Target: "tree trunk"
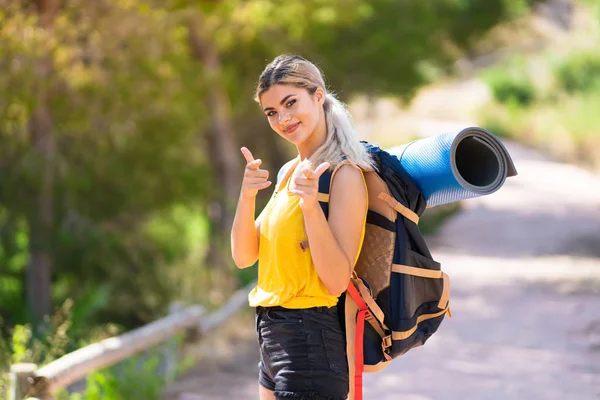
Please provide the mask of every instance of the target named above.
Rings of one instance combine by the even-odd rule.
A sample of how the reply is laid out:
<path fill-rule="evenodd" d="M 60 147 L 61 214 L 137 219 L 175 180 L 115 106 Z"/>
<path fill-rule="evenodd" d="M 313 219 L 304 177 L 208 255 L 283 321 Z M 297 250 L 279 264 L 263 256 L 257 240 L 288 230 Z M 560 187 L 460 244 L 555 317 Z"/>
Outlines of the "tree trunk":
<path fill-rule="evenodd" d="M 225 257 L 224 250 L 229 240 L 232 225 L 243 171 L 240 160 L 241 154 L 236 146 L 234 138 L 234 131 L 231 119 L 231 110 L 225 86 L 221 76 L 221 62 L 218 50 L 213 41 L 205 35 L 207 30 L 203 23 L 201 15 L 189 25 L 189 40 L 192 53 L 195 59 L 202 64 L 209 84 L 206 102 L 210 120 L 208 132 L 208 140 L 209 146 L 208 153 L 210 162 L 214 169 L 215 174 L 214 179 L 220 186 L 209 208 L 210 230 L 210 243 L 206 261 L 208 267 L 221 267 L 228 263 L 229 257 Z"/>
<path fill-rule="evenodd" d="M 45 54 L 37 61 L 36 68 L 35 104 L 29 125 L 32 148 L 39 157 L 39 184 L 36 190 L 37 201 L 29 212 L 30 260 L 27 272 L 27 292 L 28 300 L 34 319 L 34 327 L 42 322 L 44 316 L 50 314 L 52 308 L 51 299 L 51 280 L 52 260 L 50 252 L 50 246 L 53 224 L 53 198 L 54 174 L 55 142 L 49 106 L 49 94 L 47 89 L 52 67 L 52 62 L 49 54 Z M 40 28 L 46 30 L 48 35 L 52 35 L 52 23 L 59 4 L 59 0 L 36 0 Z"/>

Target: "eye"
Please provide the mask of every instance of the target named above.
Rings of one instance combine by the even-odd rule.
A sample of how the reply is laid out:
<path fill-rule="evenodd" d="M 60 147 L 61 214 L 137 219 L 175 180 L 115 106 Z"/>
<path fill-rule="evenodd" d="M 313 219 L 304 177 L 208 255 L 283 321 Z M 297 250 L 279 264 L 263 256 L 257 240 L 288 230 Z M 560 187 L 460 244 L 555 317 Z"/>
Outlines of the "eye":
<path fill-rule="evenodd" d="M 294 100 L 290 100 L 286 105 L 287 108 L 288 106 L 288 108 L 292 106 L 296 101 L 295 98 Z"/>
<path fill-rule="evenodd" d="M 266 113 L 267 118 L 268 117 L 272 117 L 275 113 L 275 111 L 270 111 Z"/>

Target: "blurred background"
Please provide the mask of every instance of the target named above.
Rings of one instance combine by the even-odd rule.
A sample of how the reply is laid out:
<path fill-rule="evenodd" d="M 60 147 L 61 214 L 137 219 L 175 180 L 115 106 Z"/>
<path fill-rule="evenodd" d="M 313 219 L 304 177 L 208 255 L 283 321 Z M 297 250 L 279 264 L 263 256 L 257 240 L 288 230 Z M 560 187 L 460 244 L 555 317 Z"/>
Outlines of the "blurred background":
<path fill-rule="evenodd" d="M 296 150 L 275 135 L 252 98 L 257 80 L 264 66 L 280 53 L 298 53 L 322 68 L 331 90 L 350 106 L 360 138 L 387 147 L 471 125 L 483 126 L 510 143 L 521 144 L 554 161 L 572 165 L 596 178 L 600 167 L 600 2 L 596 0 L 287 0 L 147 0 L 50 0 L 20 1 L 0 0 L 0 372 L 0 398 L 10 364 L 29 361 L 42 365 L 84 345 L 139 327 L 166 315 L 170 303 L 201 304 L 209 310 L 217 309 L 232 293 L 256 278 L 256 266 L 239 271 L 230 259 L 229 236 L 244 165 L 239 148 L 247 145 L 273 174 Z M 448 218 L 464 212 L 460 203 L 426 211 L 422 227 L 433 238 Z M 600 236 L 588 238 L 593 263 L 600 254 Z M 256 206 L 261 209 L 271 193 L 261 193 Z M 591 183 L 573 190 L 596 190 L 593 177 Z"/>

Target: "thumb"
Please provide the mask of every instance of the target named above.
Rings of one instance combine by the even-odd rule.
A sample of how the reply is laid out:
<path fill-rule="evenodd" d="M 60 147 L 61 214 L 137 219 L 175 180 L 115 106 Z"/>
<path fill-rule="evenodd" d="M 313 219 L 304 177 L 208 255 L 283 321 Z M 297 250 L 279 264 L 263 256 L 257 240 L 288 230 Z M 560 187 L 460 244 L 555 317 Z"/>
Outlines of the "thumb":
<path fill-rule="evenodd" d="M 248 148 L 242 146 L 241 151 L 247 163 L 254 161 L 254 158 L 252 154 Z"/>

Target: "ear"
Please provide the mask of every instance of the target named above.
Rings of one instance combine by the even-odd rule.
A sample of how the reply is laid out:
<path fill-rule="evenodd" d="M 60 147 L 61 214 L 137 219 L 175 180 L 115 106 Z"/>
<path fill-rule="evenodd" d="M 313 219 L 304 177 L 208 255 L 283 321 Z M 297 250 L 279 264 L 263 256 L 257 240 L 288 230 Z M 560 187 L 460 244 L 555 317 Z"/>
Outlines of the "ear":
<path fill-rule="evenodd" d="M 324 104 L 326 96 L 325 91 L 320 87 L 319 86 L 316 90 L 314 95 L 317 101 L 321 106 Z"/>

